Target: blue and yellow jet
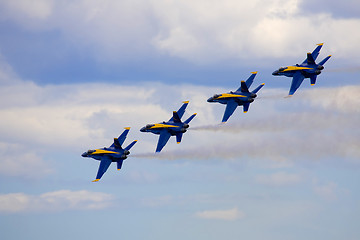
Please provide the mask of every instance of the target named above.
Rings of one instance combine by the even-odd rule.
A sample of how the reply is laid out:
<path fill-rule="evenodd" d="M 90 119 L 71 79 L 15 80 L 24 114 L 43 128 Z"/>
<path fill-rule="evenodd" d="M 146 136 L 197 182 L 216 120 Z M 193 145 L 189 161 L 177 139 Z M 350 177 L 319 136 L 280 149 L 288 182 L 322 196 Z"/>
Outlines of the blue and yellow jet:
<path fill-rule="evenodd" d="M 241 87 L 234 92 L 232 92 L 232 91 L 228 93 L 216 94 L 208 99 L 207 102 L 218 102 L 222 104 L 226 104 L 226 108 L 223 117 L 222 122 L 225 123 L 233 113 L 237 107 L 243 105 L 243 111 L 246 113 L 248 110 L 250 105 L 254 100 L 257 96 L 257 92 L 264 86 L 264 83 L 263 83 L 250 93 L 249 88 L 253 82 L 257 72 L 252 72 L 252 75 L 246 81 L 241 81 Z"/>
<path fill-rule="evenodd" d="M 149 132 L 160 135 L 159 138 L 156 150 L 156 152 L 160 152 L 166 144 L 171 136 L 176 136 L 176 140 L 178 144 L 181 142 L 182 136 L 187 130 L 189 126 L 190 121 L 196 116 L 196 112 L 185 121 L 182 123 L 181 118 L 185 112 L 185 110 L 188 104 L 188 101 L 185 101 L 178 111 L 174 111 L 171 119 L 167 122 L 163 121 L 162 123 L 148 124 L 144 127 L 139 130 L 142 132 Z"/>
<path fill-rule="evenodd" d="M 315 61 L 324 43 L 320 43 L 312 53 L 307 53 L 307 58 L 301 65 L 297 64 L 293 66 L 284 67 L 280 68 L 272 73 L 272 75 L 277 76 L 282 75 L 293 78 L 292 81 L 289 93 L 289 96 L 292 96 L 299 87 L 305 78 L 310 78 L 311 85 L 315 85 L 316 81 L 317 75 L 319 75 L 324 68 L 325 62 L 332 56 L 330 55 L 317 64 L 316 65 Z"/>
<path fill-rule="evenodd" d="M 122 145 L 125 140 L 130 128 L 125 128 L 124 132 L 117 138 L 114 138 L 114 143 L 110 147 L 106 148 L 106 147 L 98 149 L 93 150 L 89 150 L 83 153 L 81 157 L 89 157 L 100 161 L 100 164 L 96 178 L 93 182 L 99 181 L 108 168 L 112 162 L 117 162 L 117 169 L 120 170 L 124 161 L 130 153 L 131 147 L 138 141 L 136 140 L 134 141 L 125 148 L 123 150 Z"/>

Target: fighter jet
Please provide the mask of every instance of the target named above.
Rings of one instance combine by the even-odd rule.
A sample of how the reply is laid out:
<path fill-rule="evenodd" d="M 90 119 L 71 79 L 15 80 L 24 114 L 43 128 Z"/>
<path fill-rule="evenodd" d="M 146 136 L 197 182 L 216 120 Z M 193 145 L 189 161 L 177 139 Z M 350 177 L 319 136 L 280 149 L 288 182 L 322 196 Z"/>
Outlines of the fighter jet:
<path fill-rule="evenodd" d="M 160 152 L 166 144 L 171 136 L 176 136 L 176 140 L 178 144 L 181 142 L 182 136 L 187 130 L 189 126 L 190 121 L 196 116 L 196 113 L 190 116 L 186 121 L 182 122 L 181 119 L 189 102 L 185 101 L 178 111 L 174 111 L 171 119 L 167 122 L 163 121 L 162 123 L 148 124 L 144 127 L 139 130 L 142 132 L 149 132 L 160 135 L 159 138 L 156 150 L 156 152 Z"/>
<path fill-rule="evenodd" d="M 272 75 L 277 76 L 282 75 L 293 78 L 292 81 L 289 93 L 289 96 L 292 96 L 299 87 L 305 78 L 310 78 L 311 85 L 315 85 L 316 81 L 317 75 L 319 75 L 324 68 L 325 62 L 332 56 L 330 55 L 317 64 L 316 65 L 315 61 L 324 43 L 320 43 L 312 53 L 307 53 L 307 58 L 301 65 L 297 64 L 293 66 L 282 67 L 272 73 Z"/>
<path fill-rule="evenodd" d="M 252 75 L 246 81 L 241 81 L 241 86 L 234 92 L 224 93 L 220 94 L 216 94 L 208 99 L 207 102 L 218 102 L 222 104 L 226 104 L 226 108 L 223 116 L 222 123 L 225 123 L 233 113 L 237 107 L 243 105 L 243 110 L 245 113 L 248 111 L 250 103 L 252 103 L 257 96 L 257 92 L 264 86 L 264 83 L 263 83 L 250 93 L 249 88 L 253 82 L 254 79 L 257 73 L 258 72 L 252 72 Z"/>
<path fill-rule="evenodd" d="M 124 161 L 130 153 L 129 149 L 130 150 L 137 141 L 137 140 L 134 141 L 125 148 L 123 150 L 122 145 L 125 140 L 130 128 L 125 128 L 124 132 L 117 138 L 114 138 L 114 143 L 110 147 L 106 148 L 106 147 L 98 149 L 93 150 L 89 150 L 83 153 L 81 157 L 89 157 L 100 161 L 100 164 L 96 178 L 93 182 L 99 181 L 103 175 L 107 170 L 112 161 L 117 163 L 117 169 L 120 170 Z"/>

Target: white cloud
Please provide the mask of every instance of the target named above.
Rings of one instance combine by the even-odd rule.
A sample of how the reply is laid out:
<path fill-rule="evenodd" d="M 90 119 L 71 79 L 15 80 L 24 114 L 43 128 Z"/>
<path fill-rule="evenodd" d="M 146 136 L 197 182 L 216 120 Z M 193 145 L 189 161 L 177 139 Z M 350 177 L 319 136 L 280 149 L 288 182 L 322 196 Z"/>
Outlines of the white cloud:
<path fill-rule="evenodd" d="M 319 184 L 316 180 L 314 183 L 313 190 L 317 195 L 327 200 L 333 201 L 338 199 L 337 195 L 339 191 L 339 188 L 337 184 L 333 182 L 330 182 L 326 184 Z"/>
<path fill-rule="evenodd" d="M 204 219 L 221 220 L 233 221 L 236 220 L 241 219 L 245 217 L 245 214 L 237 208 L 236 207 L 231 209 L 225 210 L 210 210 L 200 211 L 196 213 L 195 214 L 196 217 Z"/>
<path fill-rule="evenodd" d="M 50 192 L 39 195 L 29 195 L 22 193 L 13 193 L 0 195 L 0 213 L 8 213 L 31 212 L 48 212 L 72 210 L 96 210 L 108 208 L 112 205 L 113 195 L 97 192 L 92 192 L 84 190 L 78 191 L 60 190 L 58 191 Z"/>
<path fill-rule="evenodd" d="M 297 184 L 301 182 L 302 181 L 302 177 L 298 174 L 289 173 L 285 172 L 278 172 L 268 175 L 262 174 L 255 176 L 255 180 L 257 183 L 272 186 L 287 186 Z"/>
<path fill-rule="evenodd" d="M 37 30 L 52 29 L 59 31 L 66 40 L 78 48 L 92 53 L 99 59 L 106 61 L 119 61 L 119 57 L 127 60 L 139 57 L 152 56 L 156 52 L 164 52 L 194 62 L 200 63 L 215 62 L 225 59 L 247 59 L 295 57 L 310 51 L 319 42 L 326 42 L 326 53 L 333 54 L 338 58 L 349 59 L 359 64 L 359 49 L 354 47 L 360 40 L 360 33 L 352 29 L 360 29 L 360 18 L 333 17 L 331 12 L 318 11 L 306 12 L 301 8 L 303 1 L 297 0 L 286 1 L 282 0 L 263 1 L 265 0 L 243 1 L 230 0 L 222 1 L 166 1 L 162 0 L 150 1 L 127 1 L 105 0 L 100 2 L 95 0 L 87 1 L 82 0 L 66 1 L 40 0 L 35 3 L 23 0 L 1 1 L 2 17 L 17 22 L 24 27 Z M 345 39 L 341 36 L 352 36 Z"/>

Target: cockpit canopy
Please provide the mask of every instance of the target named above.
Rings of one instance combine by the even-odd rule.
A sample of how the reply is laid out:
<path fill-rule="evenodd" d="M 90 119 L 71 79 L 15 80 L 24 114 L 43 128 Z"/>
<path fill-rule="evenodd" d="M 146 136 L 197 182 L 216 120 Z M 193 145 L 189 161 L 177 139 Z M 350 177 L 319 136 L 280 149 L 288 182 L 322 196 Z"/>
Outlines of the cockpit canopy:
<path fill-rule="evenodd" d="M 147 123 L 146 128 L 150 128 L 155 125 L 152 124 L 148 124 Z"/>
<path fill-rule="evenodd" d="M 216 94 L 212 97 L 215 99 L 221 96 L 221 94 Z"/>
<path fill-rule="evenodd" d="M 281 72 L 287 69 L 287 67 L 281 67 L 281 69 L 280 67 L 278 71 Z"/>
<path fill-rule="evenodd" d="M 89 150 L 88 149 L 87 154 L 90 154 L 96 151 L 97 150 Z"/>

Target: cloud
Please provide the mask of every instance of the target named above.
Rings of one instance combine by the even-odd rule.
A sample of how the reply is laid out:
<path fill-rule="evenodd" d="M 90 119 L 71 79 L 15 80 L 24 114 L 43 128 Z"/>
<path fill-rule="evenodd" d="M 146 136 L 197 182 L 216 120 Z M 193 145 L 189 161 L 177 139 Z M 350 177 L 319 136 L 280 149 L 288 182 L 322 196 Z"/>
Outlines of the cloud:
<path fill-rule="evenodd" d="M 278 172 L 268 175 L 262 174 L 255 176 L 255 181 L 260 184 L 271 186 L 287 186 L 297 184 L 301 182 L 302 178 L 299 174 L 295 174 L 283 172 Z"/>
<path fill-rule="evenodd" d="M 100 2 L 79 0 L 71 1 L 64 1 L 42 0 L 31 4 L 23 0 L 1 1 L 2 20 L 14 21 L 24 28 L 36 31 L 45 31 L 54 30 L 60 33 L 63 39 L 69 44 L 87 53 L 91 53 L 95 58 L 105 62 L 136 59 L 158 55 L 166 54 L 202 64 L 210 63 L 232 59 L 247 59 L 243 63 L 252 62 L 248 58 L 257 60 L 273 58 L 294 57 L 312 49 L 316 43 L 325 41 L 328 54 L 333 54 L 340 58 L 349 58 L 354 62 L 359 62 L 359 50 L 353 47 L 360 41 L 360 33 L 352 30 L 360 28 L 360 20 L 355 13 L 351 19 L 343 14 L 333 17 L 333 12 L 339 9 L 337 5 L 333 5 L 310 11 L 304 1 L 294 0 L 289 1 L 281 0 L 266 1 L 262 0 L 255 0 L 250 2 L 231 0 L 218 2 L 201 0 L 196 2 L 188 0 L 180 1 L 126 1 L 106 0 Z M 340 4 L 344 12 L 358 10 L 358 4 Z M 340 36 L 353 36 L 345 39 Z M 309 35 L 313 38 L 303 38 Z"/>
<path fill-rule="evenodd" d="M 60 191 L 49 192 L 39 195 L 30 195 L 23 193 L 13 193 L 0 195 L 0 213 L 10 213 L 33 212 L 52 212 L 56 211 L 79 210 L 98 210 L 107 208 L 112 205 L 113 195 L 97 192 L 92 192 L 84 190 L 79 191 L 59 190 Z"/>
<path fill-rule="evenodd" d="M 235 208 L 230 209 L 226 210 L 207 210 L 194 213 L 196 214 L 194 215 L 198 218 L 214 220 L 223 220 L 232 221 L 244 218 L 245 216 L 245 214 L 241 211 L 237 210 L 239 209 L 235 207 Z"/>

